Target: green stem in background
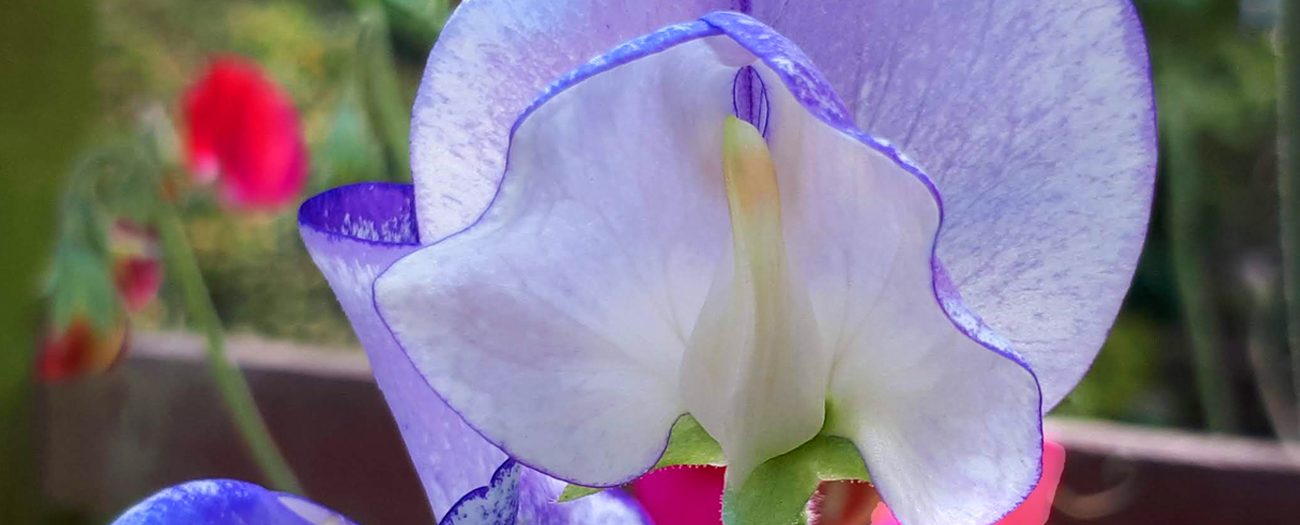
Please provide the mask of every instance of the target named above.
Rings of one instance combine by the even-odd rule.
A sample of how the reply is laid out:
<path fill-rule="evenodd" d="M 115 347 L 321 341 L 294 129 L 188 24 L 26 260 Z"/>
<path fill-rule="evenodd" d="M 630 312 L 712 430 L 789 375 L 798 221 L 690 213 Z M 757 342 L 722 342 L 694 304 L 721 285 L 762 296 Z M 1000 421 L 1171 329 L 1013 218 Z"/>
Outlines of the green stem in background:
<path fill-rule="evenodd" d="M 1204 224 L 1201 220 L 1204 210 L 1201 188 L 1202 177 L 1200 172 L 1195 138 L 1179 118 L 1171 116 L 1165 123 L 1164 130 L 1167 136 L 1168 174 L 1166 181 L 1168 192 L 1167 225 L 1169 229 L 1172 260 L 1182 313 L 1187 326 L 1193 352 L 1196 385 L 1204 419 L 1209 429 L 1218 432 L 1234 432 L 1239 426 L 1237 407 L 1221 351 L 1219 326 L 1209 285 L 1211 278 L 1205 264 Z"/>
<path fill-rule="evenodd" d="M 411 176 L 408 152 L 411 101 L 402 90 L 390 42 L 391 38 L 387 15 L 382 7 L 373 4 L 361 9 L 361 33 L 359 37 L 356 70 L 360 75 L 363 95 L 372 123 L 372 128 L 376 130 L 388 159 L 390 181 L 407 181 Z"/>
<path fill-rule="evenodd" d="M 224 331 L 193 252 L 188 242 L 180 216 L 171 204 L 165 202 L 159 208 L 158 225 L 167 267 L 171 269 L 183 296 L 185 307 L 193 323 L 198 325 L 206 339 L 208 364 L 222 400 L 229 411 L 239 433 L 252 454 L 254 460 L 276 490 L 298 494 L 304 494 L 301 486 L 270 434 L 269 430 L 255 403 L 250 389 L 242 373 L 227 357 L 224 345 Z"/>
<path fill-rule="evenodd" d="M 1283 286 L 1287 312 L 1288 339 L 1290 352 L 1293 393 L 1297 400 L 1296 406 L 1300 406 L 1300 164 L 1300 135 L 1297 131 L 1297 120 L 1300 109 L 1300 0 L 1286 0 L 1282 3 L 1281 23 L 1278 30 L 1281 47 L 1279 69 L 1279 181 L 1281 242 L 1283 253 Z"/>

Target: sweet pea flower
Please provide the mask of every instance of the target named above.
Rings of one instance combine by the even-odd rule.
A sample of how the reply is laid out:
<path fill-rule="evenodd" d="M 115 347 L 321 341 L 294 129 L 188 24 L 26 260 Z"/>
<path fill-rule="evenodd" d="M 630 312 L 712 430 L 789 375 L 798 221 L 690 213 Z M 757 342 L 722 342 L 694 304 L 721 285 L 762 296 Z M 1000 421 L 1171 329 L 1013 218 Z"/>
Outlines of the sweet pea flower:
<path fill-rule="evenodd" d="M 630 2 L 472 0 L 460 5 L 430 57 L 413 113 L 411 151 L 421 249 L 397 261 L 372 283 L 380 316 L 423 379 L 473 427 L 519 462 L 575 484 L 597 487 L 627 484 L 659 463 L 675 423 L 689 415 L 720 445 L 728 493 L 755 502 L 774 478 L 754 472 L 824 438 L 851 442 L 884 501 L 903 524 L 992 524 L 1025 500 L 1041 475 L 1042 413 L 1056 405 L 1083 375 L 1099 348 L 1127 290 L 1146 230 L 1156 157 L 1154 115 L 1147 55 L 1135 9 L 1127 1 L 933 3 L 896 0 Z"/>
<path fill-rule="evenodd" d="M 367 354 L 377 382 L 391 408 L 439 525 L 504 525 L 528 523 L 551 525 L 650 525 L 639 506 L 624 493 L 611 491 L 568 503 L 556 503 L 564 483 L 515 462 L 473 430 L 429 388 L 389 334 L 374 307 L 370 283 L 390 263 L 420 248 L 413 216 L 414 202 L 410 185 L 370 183 L 334 189 L 309 199 L 299 210 L 300 230 L 309 251 L 334 289 Z M 267 525 L 352 524 L 338 513 L 297 496 L 275 492 L 247 482 L 231 480 L 200 480 L 167 488 L 132 507 L 116 520 L 114 525 L 212 525 L 236 523 Z"/>
<path fill-rule="evenodd" d="M 307 155 L 297 113 L 289 97 L 267 78 L 255 64 L 239 57 L 225 56 L 213 60 L 201 77 L 184 95 L 185 146 L 190 170 L 200 182 L 215 182 L 224 201 L 239 209 L 275 209 L 293 201 L 302 190 L 307 177 Z"/>
<path fill-rule="evenodd" d="M 771 467 L 826 439 L 848 444 L 899 521 L 908 525 L 993 524 L 1025 500 L 1041 476 L 1042 413 L 1059 403 L 1087 369 L 1120 306 L 1145 235 L 1155 164 L 1154 111 L 1145 45 L 1134 8 L 1124 0 L 949 2 L 941 6 L 909 0 L 685 0 L 653 3 L 625 0 L 466 0 L 450 18 L 427 64 L 411 121 L 414 187 L 368 184 L 335 189 L 306 202 L 299 216 L 305 241 L 354 325 L 436 511 L 472 486 L 493 500 L 483 472 L 506 460 L 557 490 L 558 479 L 596 488 L 627 484 L 659 464 L 677 424 L 692 418 L 719 447 L 727 495 L 764 495 Z M 464 425 L 489 460 L 448 445 L 441 425 Z M 511 523 L 525 512 L 479 513 L 480 523 Z M 548 510 L 611 497 L 608 491 L 570 503 L 538 503 Z"/>

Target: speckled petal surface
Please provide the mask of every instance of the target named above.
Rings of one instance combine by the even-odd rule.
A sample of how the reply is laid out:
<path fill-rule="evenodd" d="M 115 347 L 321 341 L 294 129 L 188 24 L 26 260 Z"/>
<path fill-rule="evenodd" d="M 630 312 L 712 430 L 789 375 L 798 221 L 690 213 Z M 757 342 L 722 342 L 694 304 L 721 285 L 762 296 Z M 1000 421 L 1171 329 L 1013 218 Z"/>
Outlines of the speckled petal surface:
<path fill-rule="evenodd" d="M 1004 337 L 1029 361 L 1042 382 L 1045 408 L 1055 405 L 1083 376 L 1104 339 L 1130 283 L 1148 223 L 1156 157 L 1154 109 L 1146 48 L 1136 11 L 1127 0 L 1036 1 L 830 0 L 802 3 L 779 0 L 753 0 L 751 15 L 769 24 L 803 48 L 844 99 L 859 127 L 918 159 L 941 192 L 946 216 L 937 250 L 967 306 Z"/>
<path fill-rule="evenodd" d="M 365 183 L 329 190 L 305 202 L 299 213 L 301 235 L 313 258 L 330 283 L 366 351 L 375 377 L 389 404 L 436 516 L 443 516 L 466 495 L 495 480 L 500 484 L 499 467 L 507 456 L 473 430 L 432 390 L 403 354 L 374 309 L 372 290 L 374 277 L 395 260 L 419 247 L 415 224 L 413 190 L 409 185 Z M 516 465 L 521 482 L 514 485 L 519 502 L 518 511 L 524 522 L 539 525 L 563 525 L 571 523 L 590 523 L 596 525 L 640 525 L 641 513 L 614 493 L 590 497 L 573 503 L 555 504 L 564 484 L 526 467 Z"/>
<path fill-rule="evenodd" d="M 508 127 L 515 117 L 553 78 L 618 42 L 658 27 L 722 8 L 744 12 L 768 24 L 804 49 L 842 96 L 858 127 L 921 160 L 943 195 L 947 214 L 938 250 L 968 306 L 1015 345 L 1041 376 L 1045 406 L 1052 407 L 1077 383 L 1101 345 L 1128 286 L 1146 230 L 1155 167 L 1155 126 L 1147 54 L 1135 11 L 1127 0 L 1086 0 L 1046 4 L 1032 0 L 941 2 L 930 0 L 832 0 L 804 3 L 776 0 L 685 1 L 650 5 L 643 2 L 584 0 L 527 3 L 522 0 L 472 0 L 457 11 L 427 65 L 412 125 L 412 164 L 420 196 L 421 228 L 428 243 L 466 227 L 487 207 L 503 172 Z"/>
<path fill-rule="evenodd" d="M 710 11 L 735 8 L 734 0 L 676 0 L 669 2 L 648 2 L 640 0 L 471 0 L 463 2 L 450 18 L 428 60 L 413 111 L 411 131 L 411 164 L 416 184 L 421 236 L 427 244 L 469 226 L 484 210 L 494 194 L 503 173 L 508 134 L 518 115 L 556 78 L 618 44 L 670 24 L 693 20 Z"/>
<path fill-rule="evenodd" d="M 214 479 L 189 482 L 164 489 L 130 508 L 114 521 L 111 525 L 351 525 L 350 520 L 315 503 L 297 496 L 270 491 L 253 483 L 226 479 Z"/>
<path fill-rule="evenodd" d="M 565 484 L 508 459 L 494 473 L 489 484 L 471 491 L 461 498 L 441 520 L 441 525 L 653 525 L 639 504 L 619 489 L 615 488 L 568 503 L 555 503 Z"/>
<path fill-rule="evenodd" d="M 300 232 L 311 256 L 328 281 L 365 350 L 377 382 L 393 414 L 436 516 L 440 516 L 471 489 L 484 485 L 506 456 L 464 423 L 459 416 L 438 397 L 405 357 L 374 309 L 372 291 L 374 278 L 395 260 L 419 248 L 411 185 L 364 183 L 329 190 L 306 201 L 299 211 Z"/>
<path fill-rule="evenodd" d="M 721 65 L 709 45 L 674 45 L 717 32 L 699 21 L 667 28 L 621 46 L 562 78 L 518 121 L 504 183 L 488 214 L 471 229 L 433 244 L 395 263 L 375 284 L 377 305 L 394 334 L 429 383 L 475 427 L 520 461 L 563 479 L 593 486 L 611 486 L 629 481 L 652 466 L 664 449 L 671 425 L 685 410 L 676 385 L 685 339 L 704 299 L 715 263 L 730 238 L 721 180 L 700 175 L 721 173 L 721 124 L 731 111 L 733 69 Z"/>

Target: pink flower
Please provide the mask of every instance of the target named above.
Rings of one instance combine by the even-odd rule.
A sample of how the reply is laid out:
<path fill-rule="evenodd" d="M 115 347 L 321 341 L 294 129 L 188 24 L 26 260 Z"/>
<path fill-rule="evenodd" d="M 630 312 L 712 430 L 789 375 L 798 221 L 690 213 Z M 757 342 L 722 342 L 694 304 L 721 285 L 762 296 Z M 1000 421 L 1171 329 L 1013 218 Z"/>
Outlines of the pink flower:
<path fill-rule="evenodd" d="M 703 466 L 679 466 L 659 469 L 642 476 L 632 484 L 631 491 L 656 525 L 721 525 L 722 495 L 725 469 L 721 467 Z"/>
<path fill-rule="evenodd" d="M 156 298 L 162 283 L 162 267 L 158 251 L 158 240 L 156 232 L 124 220 L 118 220 L 109 233 L 113 281 L 122 302 L 128 312 L 139 312 Z"/>
<path fill-rule="evenodd" d="M 1064 468 L 1065 450 L 1061 445 L 1047 440 L 1044 445 L 1042 474 L 1038 484 L 1023 503 L 997 523 L 997 525 L 1043 525 L 1049 517 L 1056 491 Z M 872 514 L 871 525 L 900 525 L 887 507 L 882 502 Z"/>
<path fill-rule="evenodd" d="M 304 186 L 307 172 L 307 156 L 297 114 L 290 99 L 263 75 L 256 65 L 242 58 L 229 56 L 215 59 L 200 79 L 184 95 L 185 138 L 189 165 L 199 182 L 217 181 L 222 198 L 233 206 L 244 209 L 273 209 L 293 201 Z"/>

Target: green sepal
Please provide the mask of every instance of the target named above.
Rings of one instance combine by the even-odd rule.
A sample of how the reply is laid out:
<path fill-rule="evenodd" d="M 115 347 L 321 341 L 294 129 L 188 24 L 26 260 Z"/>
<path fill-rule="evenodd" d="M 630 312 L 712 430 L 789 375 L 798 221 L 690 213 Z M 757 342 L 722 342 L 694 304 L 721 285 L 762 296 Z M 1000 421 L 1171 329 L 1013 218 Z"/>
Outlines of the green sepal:
<path fill-rule="evenodd" d="M 667 448 L 652 470 L 673 466 L 686 465 L 722 465 L 724 461 L 721 446 L 703 428 L 694 417 L 687 414 L 681 416 L 675 423 L 670 434 Z M 559 497 L 559 502 L 570 501 L 601 492 L 605 489 L 568 484 Z"/>
<path fill-rule="evenodd" d="M 807 522 L 806 508 L 807 503 L 822 481 L 849 480 L 869 480 L 868 472 L 859 452 L 852 442 L 837 436 L 820 435 L 788 453 L 764 462 L 754 471 L 739 489 L 727 490 L 724 495 L 723 522 L 728 525 L 799 525 Z"/>
<path fill-rule="evenodd" d="M 57 246 L 48 287 L 52 326 L 55 331 L 61 332 L 78 319 L 87 319 L 94 328 L 102 333 L 110 331 L 121 314 L 118 300 L 106 260 L 103 255 L 81 244 L 65 240 Z"/>

